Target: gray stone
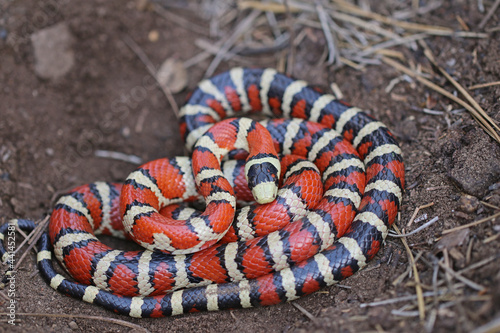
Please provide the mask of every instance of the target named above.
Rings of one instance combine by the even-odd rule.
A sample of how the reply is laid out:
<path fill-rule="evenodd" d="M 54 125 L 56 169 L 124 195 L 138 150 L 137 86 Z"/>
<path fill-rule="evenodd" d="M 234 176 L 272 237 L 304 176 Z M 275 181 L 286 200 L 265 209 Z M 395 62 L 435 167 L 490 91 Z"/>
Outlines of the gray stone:
<path fill-rule="evenodd" d="M 69 324 L 69 327 L 73 330 L 78 330 L 79 328 L 76 322 L 75 321 L 71 321 Z"/>
<path fill-rule="evenodd" d="M 31 39 L 34 50 L 35 60 L 35 72 L 40 78 L 47 79 L 57 79 L 67 74 L 74 64 L 74 53 L 72 48 L 73 38 L 67 25 L 64 22 L 41 30 L 32 34 Z"/>

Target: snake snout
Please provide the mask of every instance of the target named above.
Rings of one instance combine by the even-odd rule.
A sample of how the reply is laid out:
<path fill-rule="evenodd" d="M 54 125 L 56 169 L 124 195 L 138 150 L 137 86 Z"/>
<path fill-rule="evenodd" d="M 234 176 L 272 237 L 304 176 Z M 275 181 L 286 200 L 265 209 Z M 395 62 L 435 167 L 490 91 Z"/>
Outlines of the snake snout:
<path fill-rule="evenodd" d="M 277 169 L 275 165 L 269 162 L 264 162 L 260 164 L 255 164 L 250 167 L 247 173 L 248 181 L 249 188 L 251 189 L 253 195 L 257 202 L 263 204 L 271 202 L 274 200 L 277 194 L 279 181 L 279 176 L 280 170 Z"/>

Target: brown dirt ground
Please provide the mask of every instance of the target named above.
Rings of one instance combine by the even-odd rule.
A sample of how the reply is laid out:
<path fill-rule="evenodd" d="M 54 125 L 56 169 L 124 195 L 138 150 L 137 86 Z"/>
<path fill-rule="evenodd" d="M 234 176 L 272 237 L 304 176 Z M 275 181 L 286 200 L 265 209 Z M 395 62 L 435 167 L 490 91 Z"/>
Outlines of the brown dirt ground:
<path fill-rule="evenodd" d="M 1 2 L 0 26 L 8 35 L 0 38 L 0 199 L 0 223 L 15 217 L 40 218 L 51 211 L 51 199 L 56 192 L 96 180 L 117 181 L 124 179 L 135 166 L 125 162 L 95 157 L 94 150 L 101 149 L 138 155 L 145 161 L 167 156 L 183 155 L 183 151 L 174 114 L 161 90 L 145 86 L 148 76 L 144 66 L 122 41 L 125 33 L 137 42 L 156 65 L 169 57 L 185 60 L 200 52 L 193 43 L 198 35 L 182 28 L 150 11 L 138 11 L 134 2 L 92 0 L 83 2 L 21 0 L 14 2 Z M 415 253 L 424 251 L 424 258 L 431 252 L 442 231 L 493 214 L 493 210 L 481 204 L 470 212 L 464 212 L 459 201 L 465 192 L 500 207 L 500 192 L 493 185 L 500 180 L 500 148 L 477 124 L 467 112 L 429 115 L 417 110 L 435 102 L 435 109 L 446 110 L 450 102 L 419 84 L 404 82 L 399 84 L 388 94 L 385 89 L 391 80 L 400 74 L 388 66 L 370 66 L 364 72 L 345 67 L 337 71 L 317 64 L 325 44 L 322 34 L 317 32 L 318 41 L 307 40 L 297 48 L 294 75 L 328 89 L 329 83 L 335 81 L 351 104 L 370 110 L 374 116 L 387 124 L 400 139 L 405 158 L 408 185 L 398 227 L 404 228 L 416 207 L 433 201 L 436 205 L 425 210 L 429 217 L 439 216 L 439 222 L 407 239 Z M 317 317 L 312 322 L 290 303 L 264 308 L 206 313 L 159 319 L 130 319 L 64 296 L 52 290 L 36 273 L 35 256 L 30 254 L 16 275 L 18 313 L 63 313 L 115 318 L 135 323 L 151 331 L 197 332 L 354 332 L 383 330 L 394 332 L 424 331 L 424 324 L 416 317 L 404 318 L 390 313 L 405 303 L 361 309 L 360 303 L 415 294 L 409 277 L 395 287 L 392 282 L 408 268 L 408 259 L 401 241 L 389 238 L 383 250 L 366 269 L 343 282 L 344 287 L 332 286 L 295 302 Z M 498 80 L 500 76 L 500 39 L 497 31 L 488 39 L 433 37 L 427 39 L 439 62 L 465 86 Z M 466 332 L 491 320 L 500 313 L 500 262 L 494 261 L 463 275 L 487 288 L 485 294 L 494 297 L 489 301 L 471 301 L 466 298 L 478 293 L 465 287 L 461 301 L 439 311 L 434 332 Z M 34 56 L 29 37 L 32 32 L 65 21 L 75 38 L 74 49 L 77 63 L 65 77 L 54 82 L 41 80 L 34 74 Z M 6 324 L 6 317 L 0 318 L 0 332 L 68 332 L 74 330 L 90 332 L 124 332 L 132 329 L 115 324 L 89 319 L 19 316 L 16 327 Z M 475 1 L 454 1 L 417 20 L 422 23 L 439 24 L 460 30 L 457 14 L 474 29 L 485 15 L 478 12 Z M 473 239 L 471 258 L 474 263 L 499 253 L 500 238 L 485 244 L 485 239 L 499 232 L 498 219 L 471 228 L 466 243 L 453 249 L 465 257 L 468 243 Z M 496 121 L 500 123 L 500 86 L 474 90 L 472 95 Z M 188 69 L 190 90 L 201 78 L 210 61 L 205 60 Z M 277 55 L 269 54 L 249 59 L 254 66 L 276 66 Z M 410 62 L 430 67 L 421 52 L 402 49 Z M 421 261 L 417 265 L 424 285 L 431 285 L 432 270 Z M 390 1 L 385 1 L 375 8 L 381 13 L 390 13 Z M 160 34 L 158 42 L 149 42 L 147 33 L 156 29 Z M 453 258 L 450 264 L 457 270 L 469 264 Z M 500 23 L 498 10 L 486 27 L 495 27 Z M 221 65 L 219 72 L 240 63 L 229 60 Z M 186 90 L 174 96 L 180 105 L 188 94 Z M 142 129 L 136 127 L 140 117 L 146 117 Z M 105 119 L 112 119 L 110 128 L 101 126 Z M 438 84 L 454 90 L 442 79 Z M 190 12 L 180 11 L 181 15 L 189 18 Z M 204 24 L 201 18 L 191 15 L 200 24 Z"/>

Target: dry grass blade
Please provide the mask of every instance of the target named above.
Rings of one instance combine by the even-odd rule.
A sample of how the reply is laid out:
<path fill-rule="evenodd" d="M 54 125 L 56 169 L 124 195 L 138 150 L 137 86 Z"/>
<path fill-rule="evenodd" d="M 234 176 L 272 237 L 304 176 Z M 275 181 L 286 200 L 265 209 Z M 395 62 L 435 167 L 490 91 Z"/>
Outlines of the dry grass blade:
<path fill-rule="evenodd" d="M 388 299 L 380 301 L 377 301 L 369 303 L 364 303 L 360 304 L 361 309 L 362 308 L 367 307 L 372 307 L 386 305 L 397 303 L 399 302 L 415 300 L 418 298 L 416 295 L 408 295 L 410 296 L 405 296 L 397 298 Z M 424 297 L 432 297 L 436 296 L 436 294 L 439 296 L 445 293 L 447 291 L 441 290 L 436 293 L 433 291 L 426 292 L 421 295 Z"/>
<path fill-rule="evenodd" d="M 26 243 L 32 244 L 31 240 L 33 236 L 37 233 L 40 227 L 40 224 L 35 227 L 35 228 L 29 235 L 25 235 L 23 231 L 22 233 L 22 230 L 17 227 L 16 226 L 16 231 L 23 234 L 24 236 L 24 240 L 19 245 L 14 252 L 14 254 L 17 254 L 23 247 Z"/>
<path fill-rule="evenodd" d="M 500 210 L 500 207 L 496 206 L 484 201 L 480 201 L 481 203 L 482 204 L 487 207 L 491 208 L 495 210 Z"/>
<path fill-rule="evenodd" d="M 410 311 L 406 310 L 407 306 L 405 306 L 401 309 L 395 309 L 391 310 L 391 314 L 395 316 L 404 317 L 408 318 L 409 317 L 417 317 L 419 316 L 419 312 L 417 311 Z"/>
<path fill-rule="evenodd" d="M 221 47 L 222 43 L 221 41 L 214 43 L 208 40 L 202 39 L 196 39 L 194 43 L 198 47 L 204 51 L 189 59 L 183 63 L 183 67 L 187 68 L 199 63 L 212 55 L 217 55 Z M 247 63 L 250 65 L 249 61 L 243 57 L 239 56 L 235 53 L 231 52 L 227 52 L 223 57 L 223 60 L 227 60 L 232 59 L 242 64 Z"/>
<path fill-rule="evenodd" d="M 419 211 L 423 209 L 428 208 L 434 205 L 434 202 L 430 202 L 432 203 L 425 204 L 420 206 L 416 208 L 408 223 L 407 227 L 411 226 L 417 215 Z"/>
<path fill-rule="evenodd" d="M 347 2 L 343 0 L 333 0 L 333 3 L 337 5 L 341 10 L 356 15 L 363 17 L 372 19 L 380 22 L 385 24 L 397 26 L 408 30 L 425 32 L 430 34 L 437 35 L 449 36 L 454 34 L 453 30 L 449 28 L 438 26 L 433 26 L 414 23 L 396 20 L 376 13 L 364 10 L 359 7 Z"/>
<path fill-rule="evenodd" d="M 487 222 L 496 218 L 500 216 L 500 212 L 488 217 L 463 225 L 451 229 L 445 230 L 442 233 L 443 235 L 446 234 L 459 230 L 467 228 L 478 225 L 482 223 Z"/>
<path fill-rule="evenodd" d="M 483 240 L 483 244 L 486 244 L 496 240 L 496 239 L 500 238 L 500 234 L 496 234 L 494 235 L 493 235 Z"/>
<path fill-rule="evenodd" d="M 465 261 L 467 265 L 470 264 L 472 256 L 472 251 L 475 240 L 475 238 L 473 237 L 471 237 L 467 246 L 466 254 L 465 259 Z"/>
<path fill-rule="evenodd" d="M 462 28 L 467 31 L 470 31 L 470 29 L 467 24 L 464 20 L 460 15 L 457 15 L 456 18 Z"/>
<path fill-rule="evenodd" d="M 157 4 L 153 4 L 153 8 L 156 13 L 161 16 L 167 21 L 171 21 L 176 23 L 180 26 L 186 29 L 202 35 L 208 35 L 208 29 L 207 29 L 194 23 L 193 24 L 193 20 L 189 20 L 180 16 L 177 14 L 170 12 Z"/>
<path fill-rule="evenodd" d="M 495 81 L 493 82 L 492 82 L 480 84 L 473 85 L 468 87 L 468 89 L 473 90 L 488 87 L 499 85 L 500 85 L 500 81 Z"/>
<path fill-rule="evenodd" d="M 291 303 L 291 304 L 312 321 L 314 322 L 317 319 L 311 313 L 304 308 L 298 304 L 294 302 Z"/>
<path fill-rule="evenodd" d="M 239 31 L 242 25 L 255 12 L 265 12 L 267 17 L 271 16 L 275 19 L 268 22 L 275 39 L 283 35 L 283 30 L 288 30 L 290 48 L 288 55 L 280 54 L 276 68 L 288 74 L 292 74 L 294 54 L 297 43 L 293 36 L 298 26 L 307 26 L 318 30 L 322 30 L 325 37 L 327 48 L 320 61 L 330 65 L 335 63 L 336 66 L 346 65 L 362 72 L 367 65 L 380 65 L 380 55 L 388 55 L 392 52 L 389 47 L 400 45 L 411 46 L 417 41 L 433 35 L 471 37 L 489 37 L 489 34 L 466 31 L 456 31 L 446 27 L 413 23 L 404 20 L 430 12 L 441 5 L 433 1 L 428 7 L 416 9 L 412 7 L 407 10 L 407 14 L 401 15 L 396 12 L 389 17 L 370 11 L 367 7 L 354 5 L 344 0 L 337 0 L 329 2 L 317 0 L 313 1 L 295 0 L 273 1 L 267 2 L 247 0 L 237 1 L 238 11 L 252 9 L 233 31 L 230 36 L 225 38 L 216 55 L 205 74 L 205 78 L 215 71 L 221 60 L 234 57 L 238 47 L 237 43 L 242 40 L 243 35 L 251 41 L 254 37 L 249 32 L 259 24 L 247 25 L 242 35 Z M 286 14 L 281 16 L 281 22 L 277 22 L 273 14 Z M 305 31 L 301 30 L 298 36 Z M 206 58 L 205 52 L 202 58 Z"/>
<path fill-rule="evenodd" d="M 358 64 L 344 57 L 340 57 L 340 61 L 344 64 L 350 67 L 360 71 L 364 71 L 364 66 L 360 64 Z"/>
<path fill-rule="evenodd" d="M 426 38 L 429 35 L 425 33 L 420 33 L 414 35 L 408 36 L 401 38 L 389 40 L 373 46 L 371 46 L 366 49 L 362 51 L 357 55 L 361 56 L 366 56 L 373 53 L 395 46 L 408 43 Z"/>
<path fill-rule="evenodd" d="M 415 234 L 428 227 L 433 224 L 439 220 L 438 216 L 435 217 L 427 222 L 416 229 L 409 233 L 401 234 L 397 235 L 393 235 L 389 234 L 390 237 L 397 238 L 407 237 Z"/>
<path fill-rule="evenodd" d="M 145 53 L 135 42 L 132 38 L 127 35 L 123 36 L 123 40 L 126 44 L 136 55 L 143 63 L 151 76 L 155 79 L 158 85 L 162 91 L 165 95 L 170 104 L 175 115 L 178 117 L 179 109 L 177 104 L 171 92 L 167 86 L 161 85 L 157 78 L 156 73 L 156 68 L 153 64 L 149 59 Z"/>
<path fill-rule="evenodd" d="M 464 283 L 473 289 L 477 290 L 478 291 L 482 291 L 486 289 L 486 288 L 464 277 L 459 273 L 456 272 L 449 267 L 450 266 L 445 264 L 440 261 L 438 261 L 439 266 L 444 269 L 446 273 L 458 280 Z"/>
<path fill-rule="evenodd" d="M 0 292 L 0 297 L 4 298 L 8 303 L 10 300 L 10 299 L 6 294 L 1 291 Z"/>
<path fill-rule="evenodd" d="M 353 24 L 383 36 L 387 38 L 396 40 L 400 38 L 399 35 L 389 30 L 383 28 L 378 25 L 356 17 L 354 16 L 339 12 L 334 11 L 330 11 L 330 15 L 334 18 L 341 21 Z"/>
<path fill-rule="evenodd" d="M 19 234 L 21 234 L 24 239 L 26 240 L 27 237 L 28 239 L 28 235 L 26 235 L 24 231 L 21 229 L 17 227 L 16 230 Z"/>
<path fill-rule="evenodd" d="M 256 9 L 262 11 L 267 11 L 279 14 L 283 14 L 287 12 L 287 8 L 286 8 L 285 4 L 277 3 L 264 3 L 260 1 L 238 1 L 238 7 L 240 10 L 251 9 Z M 301 9 L 295 6 L 288 6 L 289 11 L 294 13 L 302 11 Z"/>
<path fill-rule="evenodd" d="M 88 319 L 92 320 L 103 321 L 112 323 L 137 330 L 138 332 L 142 332 L 149 333 L 150 331 L 140 326 L 123 320 L 112 318 L 106 317 L 92 316 L 73 314 L 60 314 L 38 313 L 16 313 L 16 315 L 23 316 L 43 317 L 56 318 L 67 318 L 74 319 L 72 318 L 84 319 Z M 9 315 L 6 313 L 0 313 L 0 315 Z"/>
<path fill-rule="evenodd" d="M 29 246 L 28 247 L 17 261 L 15 266 L 14 271 L 18 271 L 17 270 L 23 261 L 24 259 L 30 251 L 35 245 L 45 229 L 49 221 L 50 216 L 46 216 L 43 221 L 39 223 L 33 231 L 29 234 L 28 241 Z"/>
<path fill-rule="evenodd" d="M 500 0 L 496 0 L 492 7 L 490 9 L 487 14 L 483 19 L 478 26 L 480 28 L 478 29 L 483 29 L 486 24 L 491 17 L 492 17 L 494 13 L 500 5 Z"/>
<path fill-rule="evenodd" d="M 430 88 L 450 99 L 457 103 L 468 110 L 476 119 L 482 128 L 495 140 L 500 144 L 500 137 L 489 123 L 484 120 L 478 111 L 461 99 L 457 97 L 423 77 L 419 74 L 391 59 L 386 57 L 382 57 L 382 61 L 400 71 L 413 77 L 418 81 Z"/>
<path fill-rule="evenodd" d="M 294 41 L 295 37 L 295 30 L 293 27 L 293 21 L 294 19 L 291 13 L 289 2 L 288 0 L 283 0 L 285 6 L 286 12 L 286 23 L 288 32 L 290 36 L 290 40 L 292 41 L 289 45 L 289 50 L 287 58 L 287 66 L 286 71 L 287 75 L 292 76 L 293 74 L 293 70 L 295 62 L 295 45 L 293 41 Z"/>
<path fill-rule="evenodd" d="M 500 317 L 497 317 L 488 323 L 473 330 L 471 333 L 496 333 L 500 332 Z"/>
<path fill-rule="evenodd" d="M 375 33 L 390 39 L 394 39 L 398 40 L 402 38 L 398 34 L 391 31 L 383 28 L 376 24 L 345 13 L 329 6 L 328 7 L 324 6 L 326 10 L 332 18 L 337 19 L 344 22 L 358 26 L 370 32 Z M 317 11 L 315 7 L 306 3 L 295 1 L 289 1 L 290 6 L 300 8 L 301 11 L 310 13 L 314 13 Z M 366 40 L 365 34 L 355 33 L 357 37 L 362 38 Z M 318 26 L 321 27 L 321 24 Z"/>
<path fill-rule="evenodd" d="M 220 63 L 224 58 L 226 54 L 236 42 L 240 37 L 243 33 L 247 31 L 255 20 L 262 12 L 259 10 L 254 10 L 244 18 L 234 30 L 233 34 L 225 41 L 212 61 L 205 73 L 205 77 L 211 76 L 215 71 Z"/>
<path fill-rule="evenodd" d="M 400 20 L 404 20 L 415 17 L 420 15 L 423 16 L 437 9 L 442 6 L 442 1 L 440 0 L 436 0 L 434 1 L 428 1 L 425 5 L 421 6 L 416 11 L 414 8 L 404 9 L 400 11 L 394 12 L 393 17 Z"/>
<path fill-rule="evenodd" d="M 330 65 L 334 63 L 335 60 L 339 61 L 338 58 L 338 51 L 335 42 L 334 36 L 333 36 L 328 23 L 327 15 L 323 7 L 318 3 L 316 6 L 317 13 L 326 39 L 329 51 L 327 63 Z"/>
<path fill-rule="evenodd" d="M 139 157 L 135 155 L 127 154 L 121 152 L 102 150 L 96 150 L 94 154 L 96 157 L 112 159 L 127 162 L 133 164 L 139 165 L 143 163 L 142 159 Z"/>
<path fill-rule="evenodd" d="M 405 238 L 402 238 L 401 240 L 408 254 L 414 275 L 415 283 L 415 287 L 417 296 L 418 308 L 419 309 L 418 313 L 421 320 L 425 319 L 425 306 L 422 287 L 421 284 L 418 270 L 416 266 L 416 262 Z M 395 224 L 393 227 L 400 236 L 401 233 Z"/>
<path fill-rule="evenodd" d="M 424 32 L 430 34 L 447 36 L 459 34 L 462 32 L 455 32 L 450 28 L 438 26 L 433 26 L 396 20 L 370 11 L 367 11 L 357 6 L 342 0 L 333 0 L 334 6 L 328 6 L 329 13 L 334 17 L 353 23 L 352 20 L 357 20 L 356 24 L 363 22 L 370 25 L 375 29 L 379 28 L 377 25 L 366 22 L 366 20 L 361 20 L 352 16 L 354 15 L 375 20 L 382 23 L 399 27 L 407 30 Z M 275 13 L 284 13 L 286 10 L 284 5 L 278 4 L 274 4 L 262 3 L 258 1 L 241 1 L 237 3 L 240 9 L 249 8 L 271 11 Z M 289 1 L 289 7 L 291 12 L 313 12 L 316 10 L 309 3 L 298 1 Z M 481 34 L 469 33 L 464 36 L 477 37 L 486 37 L 486 34 Z M 341 17 L 336 15 L 342 12 L 353 14 L 351 15 L 345 15 Z"/>

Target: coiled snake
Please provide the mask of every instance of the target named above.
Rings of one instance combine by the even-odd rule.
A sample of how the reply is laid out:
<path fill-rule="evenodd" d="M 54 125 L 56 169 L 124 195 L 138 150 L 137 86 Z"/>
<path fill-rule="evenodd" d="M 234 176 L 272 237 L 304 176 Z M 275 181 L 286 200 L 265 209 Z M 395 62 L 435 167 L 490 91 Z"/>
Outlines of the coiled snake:
<path fill-rule="evenodd" d="M 365 266 L 379 250 L 400 207 L 404 185 L 404 167 L 400 149 L 394 137 L 385 126 L 360 110 L 272 69 L 249 69 L 235 68 L 200 83 L 180 112 L 180 129 L 188 150 L 193 152 L 192 159 L 181 157 L 152 161 L 135 170 L 123 184 L 97 182 L 79 187 L 60 198 L 53 211 L 48 233 L 43 234 L 38 245 L 38 267 L 44 279 L 55 289 L 67 295 L 134 317 L 158 317 L 182 314 L 187 312 L 269 305 L 292 300 L 344 279 Z M 94 235 L 99 233 L 131 238 L 147 249 L 143 251 L 115 251 L 103 244 Z M 70 281 L 55 271 L 52 265 L 52 246 L 59 261 L 77 282 Z M 270 119 L 258 123 L 248 118 L 229 118 L 239 113 L 260 113 Z M 187 207 L 186 202 L 205 200 L 205 211 L 199 212 Z M 35 224 L 27 220 L 13 220 L 19 227 L 30 231 Z M 237 209 L 237 202 L 253 200 L 252 195 L 259 203 Z M 4 235 L 9 225 L 5 223 L 0 229 Z M 1 246 L 0 253 L 6 258 L 5 249 Z M 224 156 L 239 159 L 223 161 Z"/>

